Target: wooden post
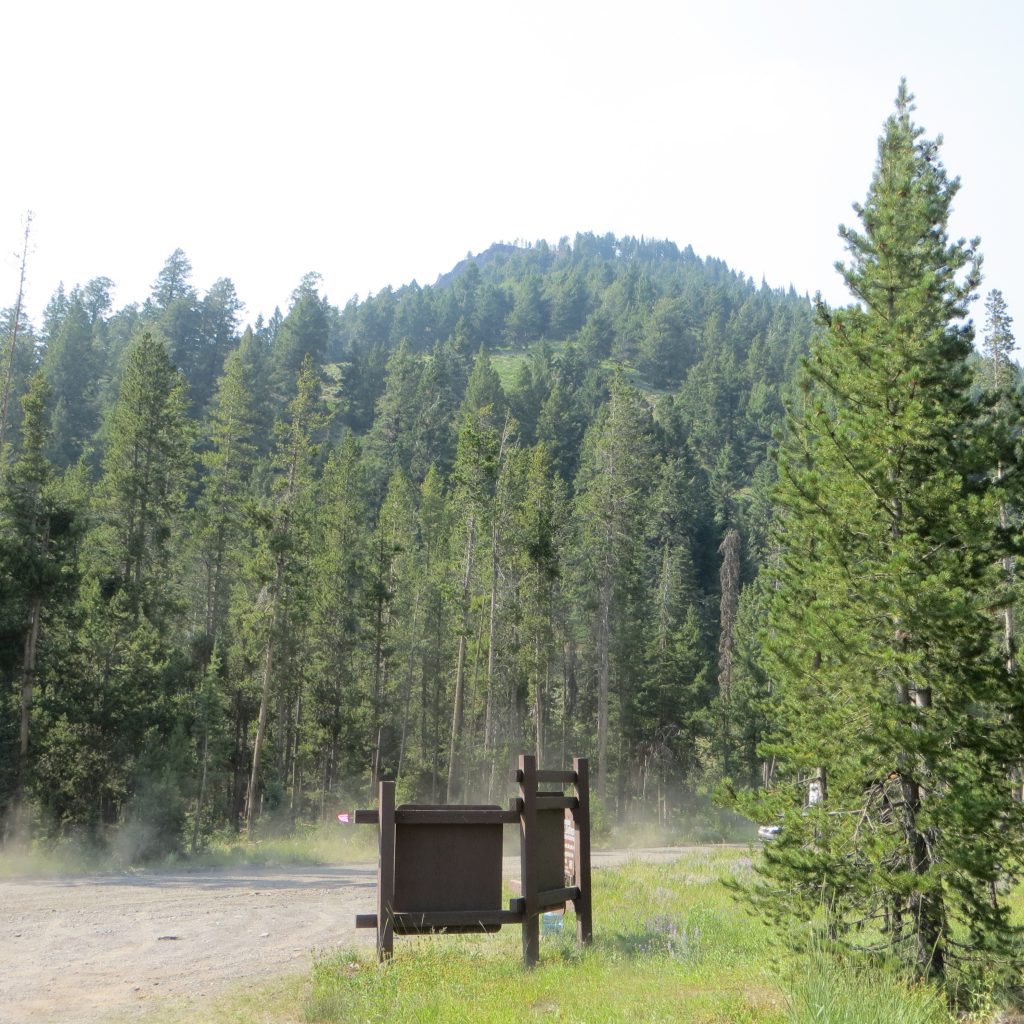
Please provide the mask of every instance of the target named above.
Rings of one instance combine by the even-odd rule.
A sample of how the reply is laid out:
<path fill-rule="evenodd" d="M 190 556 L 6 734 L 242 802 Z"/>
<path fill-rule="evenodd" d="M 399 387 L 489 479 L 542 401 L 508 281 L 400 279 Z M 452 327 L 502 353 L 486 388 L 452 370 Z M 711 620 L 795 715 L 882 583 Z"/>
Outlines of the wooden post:
<path fill-rule="evenodd" d="M 574 811 L 575 833 L 575 850 L 574 881 L 581 894 L 574 902 L 577 924 L 577 941 L 590 944 L 592 937 L 591 871 L 590 842 L 589 779 L 588 759 L 584 758 L 573 758 L 573 768 L 577 778 L 575 784 L 579 805 Z"/>
<path fill-rule="evenodd" d="M 384 781 L 379 783 L 379 854 L 377 888 L 377 951 L 379 961 L 390 959 L 393 953 L 395 853 L 395 781 Z"/>
<path fill-rule="evenodd" d="M 523 958 L 525 966 L 534 966 L 539 959 L 538 869 L 537 864 L 537 778 L 536 757 L 532 755 L 520 755 L 518 761 L 520 773 L 520 795 L 522 802 L 520 818 L 522 893 L 524 914 L 522 925 Z"/>

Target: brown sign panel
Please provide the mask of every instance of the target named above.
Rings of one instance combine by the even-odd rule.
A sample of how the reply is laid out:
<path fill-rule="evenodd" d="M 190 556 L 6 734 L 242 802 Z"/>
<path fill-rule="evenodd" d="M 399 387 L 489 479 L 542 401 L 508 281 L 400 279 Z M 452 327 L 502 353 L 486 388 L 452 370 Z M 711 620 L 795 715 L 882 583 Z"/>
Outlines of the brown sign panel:
<path fill-rule="evenodd" d="M 502 824 L 401 824 L 396 824 L 395 845 L 395 881 L 393 910 L 404 915 L 437 911 L 488 911 L 501 909 L 502 863 Z M 446 932 L 492 932 L 500 929 L 500 924 L 474 924 L 444 926 Z M 400 930 L 405 933 L 434 930 L 428 925 L 419 925 L 404 918 Z M 500 810 L 497 806 L 479 809 Z"/>
<path fill-rule="evenodd" d="M 540 892 L 562 888 L 566 885 L 565 874 L 564 830 L 565 814 L 564 808 L 537 811 L 536 819 L 537 831 L 537 887 Z"/>

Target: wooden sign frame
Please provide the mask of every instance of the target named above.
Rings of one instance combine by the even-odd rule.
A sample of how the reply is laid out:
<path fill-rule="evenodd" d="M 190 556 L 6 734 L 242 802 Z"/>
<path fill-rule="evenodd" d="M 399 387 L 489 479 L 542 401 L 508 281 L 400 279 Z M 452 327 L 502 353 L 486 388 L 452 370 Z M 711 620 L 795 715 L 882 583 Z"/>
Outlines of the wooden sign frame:
<path fill-rule="evenodd" d="M 394 934 L 493 932 L 505 924 L 521 924 L 524 962 L 530 966 L 538 961 L 540 914 L 571 902 L 576 914 L 578 942 L 590 943 L 592 936 L 589 789 L 588 759 L 574 758 L 572 771 L 538 771 L 534 755 L 520 755 L 515 775 L 520 790 L 506 811 L 496 806 L 430 805 L 395 805 L 395 782 L 380 782 L 378 809 L 356 810 L 355 823 L 378 824 L 379 852 L 376 914 L 356 915 L 356 928 L 375 928 L 379 960 L 392 957 Z M 501 907 L 502 826 L 518 825 L 520 834 L 521 896 L 511 899 L 507 910 Z M 571 878 L 565 878 L 565 831 L 570 817 L 574 834 Z M 557 785 L 558 792 L 540 792 L 540 785 Z M 572 785 L 576 794 L 566 797 L 561 790 Z"/>

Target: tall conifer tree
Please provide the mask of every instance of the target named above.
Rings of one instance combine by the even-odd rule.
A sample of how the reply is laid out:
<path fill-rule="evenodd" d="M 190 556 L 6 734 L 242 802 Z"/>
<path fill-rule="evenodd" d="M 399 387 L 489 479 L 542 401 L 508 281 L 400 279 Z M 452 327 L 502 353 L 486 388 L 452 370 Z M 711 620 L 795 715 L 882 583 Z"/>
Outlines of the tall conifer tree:
<path fill-rule="evenodd" d="M 4 591 L 12 591 L 19 614 L 20 668 L 20 717 L 18 754 L 14 789 L 17 800 L 28 781 L 33 704 L 37 680 L 40 640 L 51 599 L 65 597 L 72 591 L 74 544 L 78 531 L 75 510 L 62 490 L 45 452 L 48 439 L 45 410 L 49 397 L 49 388 L 41 372 L 30 378 L 28 391 L 22 398 L 21 449 L 7 476 L 6 485 L 0 495 L 0 572 L 6 577 Z M 0 773 L 0 807 L 8 795 Z"/>
<path fill-rule="evenodd" d="M 779 567 L 770 599 L 765 661 L 778 695 L 775 735 L 763 751 L 778 760 L 773 790 L 758 805 L 784 816 L 781 836 L 767 848 L 753 897 L 774 919 L 811 919 L 824 909 L 829 935 L 858 945 L 881 941 L 922 976 L 943 977 L 966 959 L 1012 960 L 1020 955 L 1008 909 L 995 884 L 1013 873 L 1024 849 L 1022 805 L 1013 801 L 1009 775 L 1024 742 L 1019 679 L 1009 677 L 1000 651 L 1001 629 L 989 606 L 1006 534 L 999 530 L 999 491 L 1017 476 L 1009 438 L 988 428 L 987 412 L 969 395 L 972 326 L 963 322 L 979 281 L 977 242 L 949 241 L 946 222 L 960 182 L 949 178 L 939 158 L 939 142 L 928 141 L 911 119 L 913 103 L 904 81 L 880 142 L 876 169 L 864 206 L 854 206 L 863 229 L 840 228 L 850 259 L 838 267 L 857 302 L 834 313 L 818 303 L 824 330 L 806 365 L 803 400 L 780 458 Z M 995 487 L 995 467 L 1006 464 L 1005 482 Z"/>
<path fill-rule="evenodd" d="M 231 588 L 237 576 L 239 562 L 235 548 L 245 535 L 245 500 L 251 489 L 251 480 L 258 456 L 261 430 L 266 427 L 258 403 L 258 363 L 253 334 L 247 330 L 239 347 L 228 356 L 213 399 L 209 425 L 210 448 L 201 455 L 206 474 L 203 493 L 197 505 L 196 525 L 198 557 L 201 563 L 205 630 L 209 655 L 226 619 Z"/>
<path fill-rule="evenodd" d="M 320 382 L 311 357 L 305 356 L 297 379 L 296 394 L 289 406 L 289 420 L 280 425 L 272 463 L 274 474 L 271 501 L 257 511 L 258 543 L 250 565 L 245 569 L 256 598 L 245 623 L 247 638 L 259 648 L 260 699 L 246 807 L 246 834 L 252 840 L 258 808 L 261 761 L 267 734 L 270 704 L 275 685 L 281 681 L 281 665 L 298 638 L 299 629 L 308 614 L 300 596 L 309 584 L 310 539 L 314 492 L 314 461 L 317 450 L 316 440 L 324 425 L 320 396 Z"/>
<path fill-rule="evenodd" d="M 641 614 L 638 586 L 646 563 L 644 518 L 647 493 L 657 473 L 650 411 L 642 395 L 618 373 L 611 385 L 611 396 L 587 434 L 581 468 L 576 480 L 575 521 L 577 587 L 587 609 L 592 638 L 597 710 L 596 750 L 598 798 L 604 803 L 608 798 L 613 697 L 632 689 L 636 651 L 630 649 L 637 638 L 636 624 Z M 617 682 L 620 694 L 612 693 Z"/>
<path fill-rule="evenodd" d="M 138 337 L 129 350 L 117 400 L 110 416 L 108 440 L 97 503 L 101 522 L 93 540 L 100 570 L 107 573 L 127 595 L 134 612 L 158 621 L 172 602 L 174 589 L 168 586 L 167 571 L 175 552 L 175 530 L 181 523 L 192 466 L 193 425 L 187 417 L 188 396 L 185 381 L 173 365 L 164 342 L 147 332 Z"/>

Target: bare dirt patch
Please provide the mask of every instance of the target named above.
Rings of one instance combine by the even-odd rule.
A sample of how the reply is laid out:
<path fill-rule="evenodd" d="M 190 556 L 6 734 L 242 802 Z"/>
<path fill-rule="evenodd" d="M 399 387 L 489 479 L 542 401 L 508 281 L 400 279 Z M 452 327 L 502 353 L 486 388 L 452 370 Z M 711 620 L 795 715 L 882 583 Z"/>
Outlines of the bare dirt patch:
<path fill-rule="evenodd" d="M 153 1000 L 204 998 L 234 982 L 305 970 L 316 953 L 367 941 L 372 934 L 354 932 L 354 913 L 372 909 L 376 879 L 373 865 L 352 866 L 227 869 L 175 873 L 147 872 L 118 877 L 0 880 L 0 1023 L 96 1022 L 112 1011 L 135 1008 L 141 1014 Z"/>
<path fill-rule="evenodd" d="M 147 871 L 124 875 L 0 880 L 0 1024 L 94 1024 L 109 1017 L 121 1020 L 145 1017 L 153 1007 L 175 1000 L 203 1003 L 234 984 L 307 971 L 315 955 L 357 945 L 372 946 L 374 933 L 354 930 L 354 914 L 373 911 L 377 869 L 371 864 L 314 867 L 234 868 L 188 871 Z M 592 856 L 595 868 L 636 860 L 668 862 L 687 852 L 683 847 L 654 850 L 602 851 Z M 506 876 L 517 871 L 518 858 L 506 858 Z"/>

